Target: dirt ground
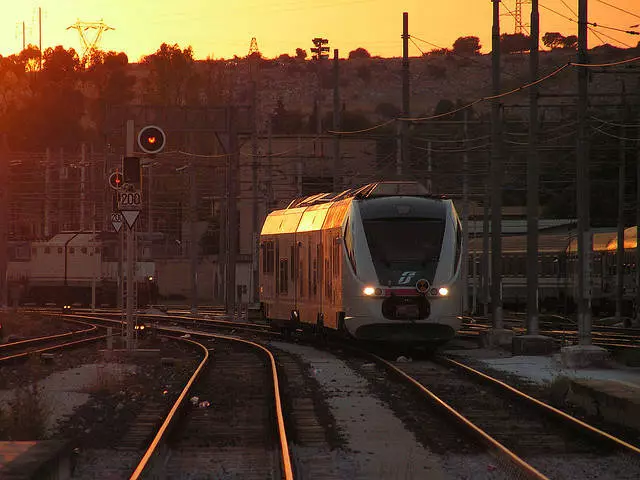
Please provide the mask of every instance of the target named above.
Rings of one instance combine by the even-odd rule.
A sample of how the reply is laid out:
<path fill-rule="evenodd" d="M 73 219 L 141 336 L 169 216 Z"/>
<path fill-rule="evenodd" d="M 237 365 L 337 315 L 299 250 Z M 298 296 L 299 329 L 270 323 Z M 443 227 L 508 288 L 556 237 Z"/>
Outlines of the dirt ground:
<path fill-rule="evenodd" d="M 58 317 L 46 315 L 38 312 L 18 312 L 6 311 L 0 313 L 0 325 L 2 325 L 2 335 L 0 338 L 0 343 L 10 341 L 11 339 L 15 340 L 59 334 L 84 328 L 80 324 L 64 320 Z"/>

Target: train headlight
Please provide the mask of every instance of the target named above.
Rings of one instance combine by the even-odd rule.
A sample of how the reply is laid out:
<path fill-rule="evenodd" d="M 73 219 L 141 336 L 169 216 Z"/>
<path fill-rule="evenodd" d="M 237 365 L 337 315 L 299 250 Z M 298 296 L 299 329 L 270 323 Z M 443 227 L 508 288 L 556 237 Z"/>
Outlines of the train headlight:
<path fill-rule="evenodd" d="M 447 296 L 449 292 L 449 289 L 446 287 L 440 287 L 438 291 L 438 294 L 441 296 Z"/>
<path fill-rule="evenodd" d="M 363 289 L 363 293 L 367 296 L 371 296 L 374 295 L 375 291 L 374 287 L 368 286 Z"/>

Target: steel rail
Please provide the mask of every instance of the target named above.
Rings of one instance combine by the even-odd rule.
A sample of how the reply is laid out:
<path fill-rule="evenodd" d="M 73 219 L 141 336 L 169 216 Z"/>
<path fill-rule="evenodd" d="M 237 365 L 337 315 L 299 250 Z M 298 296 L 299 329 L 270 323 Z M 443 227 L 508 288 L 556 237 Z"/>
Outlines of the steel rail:
<path fill-rule="evenodd" d="M 164 440 L 164 436 L 173 422 L 177 411 L 182 405 L 189 391 L 202 372 L 209 359 L 209 352 L 207 347 L 198 342 L 188 339 L 177 337 L 170 337 L 193 344 L 201 348 L 204 353 L 204 357 L 182 391 L 178 398 L 175 402 L 160 428 L 132 474 L 129 480 L 136 480 L 140 478 L 161 441 Z"/>
<path fill-rule="evenodd" d="M 96 330 L 98 328 L 94 325 L 91 325 L 91 327 L 86 329 L 69 332 L 47 336 L 31 338 L 10 343 L 0 344 L 0 350 L 7 349 L 14 347 L 24 346 L 31 343 L 35 344 L 45 342 L 50 340 L 59 339 L 64 337 L 78 335 Z M 67 321 L 88 325 L 86 322 L 75 320 L 68 319 Z"/>
<path fill-rule="evenodd" d="M 29 356 L 33 354 L 47 352 L 47 351 L 65 348 L 79 344 L 83 343 L 87 343 L 92 341 L 96 341 L 108 337 L 105 335 L 101 335 L 88 338 L 51 346 L 40 349 L 24 352 L 4 357 L 0 357 L 0 362 L 5 362 L 14 359 Z"/>
<path fill-rule="evenodd" d="M 279 379 L 274 356 L 267 348 L 257 343 L 247 340 L 235 337 L 225 335 L 202 332 L 186 332 L 182 330 L 176 330 L 164 327 L 159 327 L 163 330 L 179 333 L 188 333 L 195 336 L 213 338 L 237 342 L 247 344 L 263 351 L 268 357 L 270 361 L 272 375 L 274 387 L 274 394 L 276 413 L 280 442 L 282 466 L 285 480 L 293 480 L 293 470 L 290 456 L 279 387 Z M 194 378 L 192 377 L 178 399 L 140 463 L 130 478 L 130 480 L 135 480 L 139 479 L 150 458 L 165 432 L 169 424 L 175 413 L 186 396 L 189 389 L 193 383 Z M 203 360 L 194 375 L 199 375 L 205 361 Z M 197 344 L 206 349 L 207 348 L 197 342 L 178 337 L 177 338 Z M 208 359 L 208 350 L 206 358 Z"/>
<path fill-rule="evenodd" d="M 470 430 L 483 442 L 498 459 L 503 460 L 517 468 L 523 477 L 528 479 L 545 480 L 550 479 L 488 434 L 465 417 L 447 403 L 432 392 L 417 380 L 391 363 L 376 355 L 367 352 L 377 362 L 409 382 L 438 407 L 442 409 L 461 425 Z"/>
<path fill-rule="evenodd" d="M 640 454 L 640 448 L 629 443 L 582 421 L 560 410 L 505 383 L 469 366 L 448 357 L 438 357 L 438 359 L 444 362 L 448 366 L 456 368 L 474 376 L 478 377 L 512 393 L 528 402 L 532 403 L 568 423 L 603 438 L 617 446 L 636 454 Z"/>

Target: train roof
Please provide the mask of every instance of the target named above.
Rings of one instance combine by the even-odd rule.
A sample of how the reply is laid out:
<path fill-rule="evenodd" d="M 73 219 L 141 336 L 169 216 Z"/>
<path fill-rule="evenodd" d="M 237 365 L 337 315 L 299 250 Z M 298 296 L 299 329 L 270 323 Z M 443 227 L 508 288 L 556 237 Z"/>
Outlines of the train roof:
<path fill-rule="evenodd" d="M 416 181 L 383 181 L 381 182 L 376 182 L 338 192 L 321 193 L 295 199 L 287 206 L 287 209 L 305 207 L 348 199 L 360 199 L 375 198 L 393 196 L 410 196 L 440 199 L 445 199 L 446 196 L 430 194 L 422 184 Z"/>

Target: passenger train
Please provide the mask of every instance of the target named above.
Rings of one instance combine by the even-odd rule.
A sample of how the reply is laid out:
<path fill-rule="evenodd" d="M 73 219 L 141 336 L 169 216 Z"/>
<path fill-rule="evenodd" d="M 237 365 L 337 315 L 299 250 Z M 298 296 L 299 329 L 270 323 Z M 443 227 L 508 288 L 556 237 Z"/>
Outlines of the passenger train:
<path fill-rule="evenodd" d="M 260 237 L 260 292 L 262 313 L 271 324 L 285 333 L 298 329 L 310 329 L 319 336 L 332 330 L 360 340 L 400 343 L 438 344 L 450 340 L 461 325 L 461 261 L 462 235 L 460 223 L 452 201 L 430 193 L 418 182 L 378 182 L 337 193 L 324 193 L 294 200 L 284 209 L 271 212 L 264 222 Z"/>

